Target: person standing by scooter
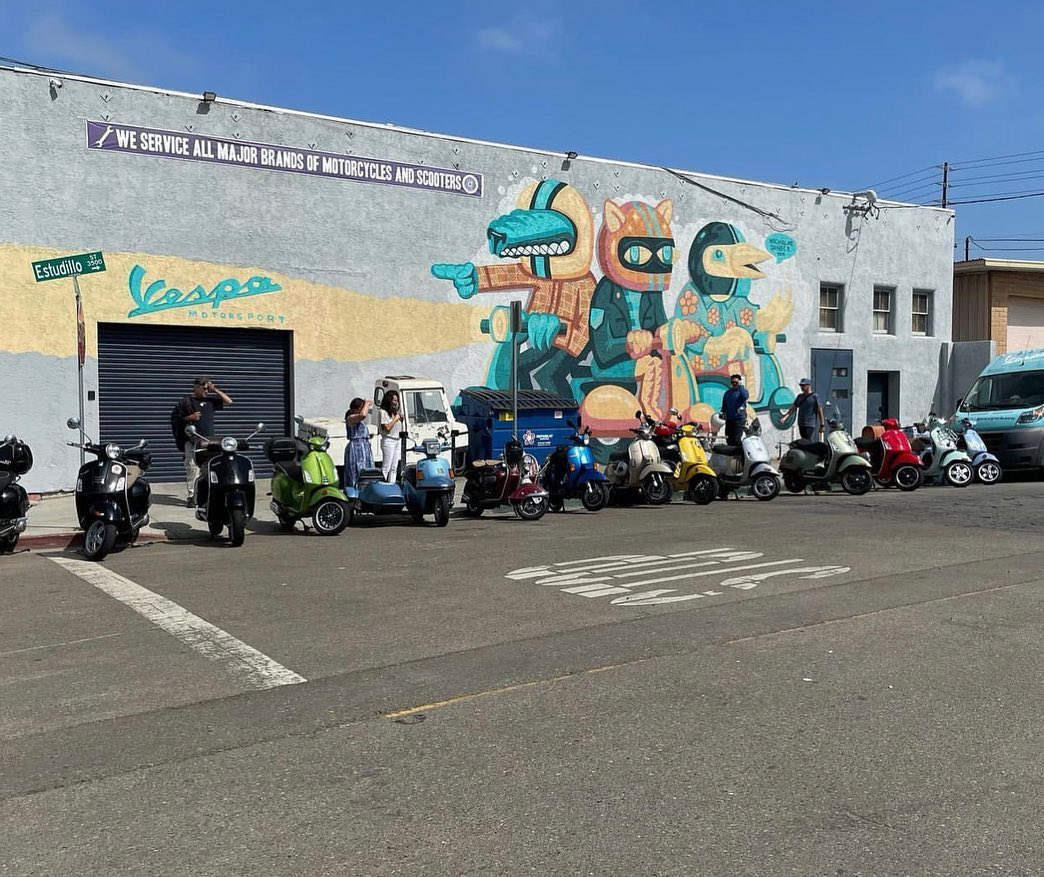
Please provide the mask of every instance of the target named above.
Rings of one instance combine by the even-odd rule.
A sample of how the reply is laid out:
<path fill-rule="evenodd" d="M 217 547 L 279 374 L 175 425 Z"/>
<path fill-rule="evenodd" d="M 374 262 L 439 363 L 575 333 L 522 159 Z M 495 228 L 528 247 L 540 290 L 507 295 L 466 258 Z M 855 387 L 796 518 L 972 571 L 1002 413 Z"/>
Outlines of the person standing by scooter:
<path fill-rule="evenodd" d="M 178 449 L 183 452 L 188 496 L 185 506 L 195 508 L 194 490 L 200 471 L 195 459 L 196 440 L 186 436 L 185 427 L 190 423 L 194 424 L 198 433 L 207 438 L 214 436 L 214 412 L 232 404 L 233 400 L 221 390 L 207 377 L 199 376 L 194 379 L 192 395 L 183 397 L 176 403 L 172 416 L 172 421 L 176 427 L 175 438 Z"/>
<path fill-rule="evenodd" d="M 352 399 L 345 416 L 347 439 L 344 460 L 344 488 L 357 487 L 360 471 L 373 468 L 373 463 L 369 432 L 367 422 L 372 402 L 357 396 Z"/>
<path fill-rule="evenodd" d="M 747 419 L 747 401 L 749 397 L 748 391 L 742 384 L 742 376 L 734 373 L 730 378 L 730 387 L 723 395 L 722 400 L 721 413 L 725 421 L 725 436 L 727 444 L 737 446 L 741 444 Z"/>
<path fill-rule="evenodd" d="M 805 377 L 799 381 L 800 393 L 788 412 L 784 414 L 781 422 L 783 426 L 789 427 L 796 416 L 800 439 L 813 439 L 817 434 L 817 426 L 819 437 L 824 433 L 824 418 L 822 406 L 817 394 L 813 392 L 811 379 Z"/>
<path fill-rule="evenodd" d="M 381 403 L 380 424 L 380 442 L 382 469 L 384 480 L 389 483 L 394 483 L 397 479 L 398 469 L 402 446 L 401 437 L 403 417 L 401 413 L 399 392 L 392 390 L 385 393 Z"/>

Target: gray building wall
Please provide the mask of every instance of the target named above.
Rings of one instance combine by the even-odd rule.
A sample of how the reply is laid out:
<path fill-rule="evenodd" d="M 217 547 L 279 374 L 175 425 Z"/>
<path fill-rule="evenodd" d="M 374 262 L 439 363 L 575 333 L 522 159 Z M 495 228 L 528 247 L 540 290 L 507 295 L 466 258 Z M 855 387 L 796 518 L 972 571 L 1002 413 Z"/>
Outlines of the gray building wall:
<path fill-rule="evenodd" d="M 507 291 L 461 299 L 451 282 L 432 276 L 434 263 L 511 264 L 490 254 L 485 240 L 489 221 L 514 209 L 525 186 L 550 178 L 567 183 L 584 196 L 596 231 L 606 225 L 605 201 L 671 202 L 670 228 L 677 254 L 669 284 L 659 293 L 667 319 L 683 316 L 678 303 L 691 279 L 685 262 L 696 233 L 712 222 L 729 224 L 750 244 L 766 250 L 773 235 L 785 235 L 797 245 L 794 254 L 760 263 L 765 276 L 750 282 L 749 299 L 764 313 L 772 299 L 789 297 L 794 303 L 774 365 L 788 388 L 810 371 L 810 349 L 838 347 L 854 351 L 853 421 L 857 431 L 866 411 L 865 383 L 867 370 L 899 371 L 902 421 L 922 416 L 940 391 L 941 344 L 950 338 L 953 217 L 948 210 L 882 207 L 865 215 L 845 213 L 852 196 L 689 174 L 689 182 L 664 169 L 522 149 L 231 102 L 202 103 L 194 96 L 67 77 L 57 89 L 40 73 L 0 69 L 0 140 L 6 147 L 0 178 L 0 288 L 9 322 L 0 339 L 2 432 L 15 432 L 32 443 L 38 466 L 24 481 L 32 490 L 70 488 L 78 459 L 65 442 L 64 419 L 77 410 L 75 344 L 71 284 L 64 281 L 36 284 L 28 272 L 30 260 L 68 253 L 104 250 L 110 271 L 83 279 L 88 335 L 87 388 L 96 389 L 95 323 L 128 318 L 127 266 L 142 263 L 149 275 L 188 285 L 196 275 L 218 277 L 231 265 L 240 279 L 260 274 L 278 278 L 284 292 L 264 301 L 295 333 L 295 409 L 302 414 L 340 414 L 352 395 L 368 395 L 375 376 L 403 372 L 441 378 L 451 392 L 486 381 L 494 346 L 477 325 L 492 306 L 527 294 Z M 483 175 L 482 197 L 86 148 L 87 119 L 465 171 Z M 845 285 L 844 332 L 823 334 L 818 327 L 819 287 L 824 281 Z M 893 334 L 872 334 L 872 291 L 875 283 L 896 289 Z M 913 288 L 935 292 L 931 337 L 911 335 L 910 301 Z M 154 319 L 202 325 L 183 308 Z M 97 402 L 87 403 L 87 427 L 96 433 Z M 595 281 L 607 274 L 596 256 L 590 270 Z"/>

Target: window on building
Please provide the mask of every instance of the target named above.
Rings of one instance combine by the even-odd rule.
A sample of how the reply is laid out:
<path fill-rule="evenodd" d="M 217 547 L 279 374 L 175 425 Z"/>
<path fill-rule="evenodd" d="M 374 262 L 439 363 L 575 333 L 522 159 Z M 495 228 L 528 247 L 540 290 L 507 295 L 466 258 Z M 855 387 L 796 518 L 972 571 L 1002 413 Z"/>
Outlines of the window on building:
<path fill-rule="evenodd" d="M 875 334 L 890 334 L 892 330 L 892 303 L 894 296 L 894 289 L 883 287 L 874 287 L 873 294 L 873 322 L 872 329 Z"/>
<path fill-rule="evenodd" d="M 821 284 L 819 307 L 819 327 L 822 332 L 843 332 L 842 312 L 843 300 L 843 287 L 835 284 Z"/>
<path fill-rule="evenodd" d="M 928 336 L 932 334 L 932 292 L 928 290 L 914 290 L 912 300 L 912 332 L 916 335 Z"/>

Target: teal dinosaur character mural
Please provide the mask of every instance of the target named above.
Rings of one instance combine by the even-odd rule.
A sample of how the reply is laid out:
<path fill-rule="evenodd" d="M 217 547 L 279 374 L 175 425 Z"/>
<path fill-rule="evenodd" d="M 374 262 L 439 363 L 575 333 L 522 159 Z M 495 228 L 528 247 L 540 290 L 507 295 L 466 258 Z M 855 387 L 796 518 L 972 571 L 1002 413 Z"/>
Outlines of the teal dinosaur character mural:
<path fill-rule="evenodd" d="M 718 409 L 732 373 L 743 373 L 750 395 L 750 406 L 756 411 L 768 411 L 777 427 L 782 412 L 794 399 L 793 391 L 785 386 L 781 367 L 775 353 L 777 344 L 786 340 L 782 332 L 789 322 L 793 311 L 792 294 L 777 295 L 762 307 L 750 300 L 752 281 L 766 277 L 757 265 L 773 258 L 770 252 L 747 243 L 737 227 L 725 222 L 711 222 L 702 227 L 692 242 L 688 257 L 689 278 L 676 303 L 675 318 L 690 323 L 694 328 L 686 332 L 685 353 L 698 388 L 699 409 L 691 413 L 702 422 Z M 788 237 L 790 244 L 786 258 L 797 248 Z"/>
<path fill-rule="evenodd" d="M 594 221 L 587 203 L 574 187 L 552 179 L 526 185 L 517 202 L 517 208 L 489 223 L 486 234 L 490 253 L 497 258 L 517 260 L 510 263 L 479 266 L 469 263 L 434 264 L 430 270 L 435 277 L 452 281 L 461 298 L 470 298 L 478 292 L 530 290 L 524 316 L 525 345 L 519 356 L 520 387 L 551 390 L 564 397 L 572 397 L 570 375 L 588 345 L 590 305 L 596 282 L 591 270 L 594 246 Z M 498 343 L 488 371 L 487 384 L 492 387 L 510 387 L 511 346 L 503 311 L 496 312 L 483 324 Z"/>

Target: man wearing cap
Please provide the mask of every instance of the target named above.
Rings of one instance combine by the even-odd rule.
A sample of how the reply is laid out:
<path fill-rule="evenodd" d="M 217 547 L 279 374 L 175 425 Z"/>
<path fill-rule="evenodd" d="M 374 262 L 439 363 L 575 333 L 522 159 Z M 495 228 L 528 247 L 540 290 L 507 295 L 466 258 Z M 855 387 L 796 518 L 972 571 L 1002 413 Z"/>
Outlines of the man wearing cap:
<path fill-rule="evenodd" d="M 802 439 L 813 439 L 817 434 L 817 427 L 819 436 L 824 432 L 824 417 L 822 407 L 817 395 L 812 390 L 812 381 L 806 377 L 799 380 L 800 393 L 791 406 L 790 410 L 783 416 L 783 426 L 789 426 L 793 421 L 793 416 L 796 412 L 799 434 Z"/>
<path fill-rule="evenodd" d="M 232 399 L 222 391 L 207 377 L 201 376 L 193 380 L 193 394 L 180 399 L 175 408 L 175 415 L 180 421 L 180 428 L 176 434 L 178 449 L 183 451 L 188 495 L 186 506 L 190 508 L 195 506 L 194 493 L 195 484 L 200 472 L 195 460 L 195 441 L 190 441 L 185 432 L 185 427 L 190 423 L 194 425 L 199 435 L 211 438 L 214 432 L 214 412 L 232 404 Z"/>

